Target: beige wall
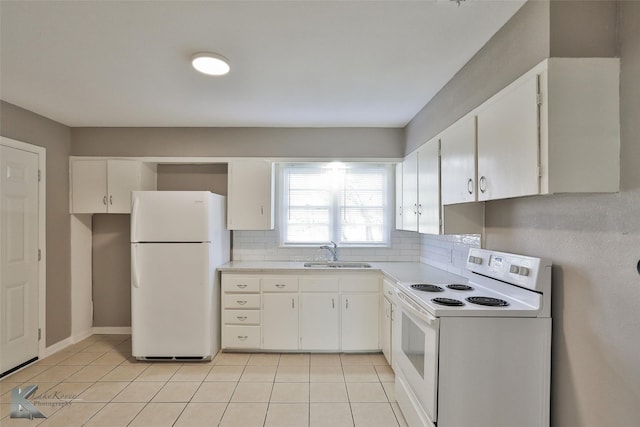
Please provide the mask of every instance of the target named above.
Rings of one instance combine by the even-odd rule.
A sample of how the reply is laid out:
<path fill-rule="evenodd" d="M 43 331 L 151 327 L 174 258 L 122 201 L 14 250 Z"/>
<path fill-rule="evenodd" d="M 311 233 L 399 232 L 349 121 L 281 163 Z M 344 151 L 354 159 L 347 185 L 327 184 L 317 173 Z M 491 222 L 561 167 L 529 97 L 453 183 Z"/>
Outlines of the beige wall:
<path fill-rule="evenodd" d="M 68 194 L 69 184 L 69 175 L 70 129 L 66 126 L 0 100 L 0 134 L 6 137 L 46 148 L 46 237 L 47 241 L 46 314 L 46 344 L 49 346 L 70 336 L 71 332 L 70 246 L 70 226 Z"/>
<path fill-rule="evenodd" d="M 487 81 L 490 86 L 499 81 L 505 86 L 519 67 L 527 68 L 547 56 L 621 56 L 621 175 L 622 190 L 616 194 L 561 195 L 533 197 L 486 203 L 486 226 L 485 247 L 546 257 L 553 259 L 552 427 L 632 426 L 640 420 L 640 319 L 637 313 L 640 302 L 640 278 L 636 267 L 640 256 L 640 119 L 640 2 L 553 2 L 550 7 L 543 2 L 529 3 L 484 47 L 407 128 L 408 151 L 439 132 L 462 113 L 470 110 L 479 99 L 476 90 L 485 94 L 483 73 L 489 64 L 508 64 L 505 70 L 497 69 Z M 501 54 L 498 46 L 524 46 L 516 56 Z M 461 110 L 443 108 L 458 102 L 466 106 Z"/>
<path fill-rule="evenodd" d="M 404 130 L 393 128 L 72 128 L 71 155 L 86 156 L 197 156 L 222 157 L 331 157 L 340 158 L 359 157 L 394 158 L 403 156 L 404 148 Z"/>

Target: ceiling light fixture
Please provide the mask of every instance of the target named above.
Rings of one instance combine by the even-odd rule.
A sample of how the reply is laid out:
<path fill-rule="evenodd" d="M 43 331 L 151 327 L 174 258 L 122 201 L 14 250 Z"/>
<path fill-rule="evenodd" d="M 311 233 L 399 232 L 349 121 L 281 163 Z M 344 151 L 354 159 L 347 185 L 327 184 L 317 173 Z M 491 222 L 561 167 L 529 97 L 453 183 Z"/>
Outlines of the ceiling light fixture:
<path fill-rule="evenodd" d="M 227 59 L 220 55 L 208 52 L 200 52 L 192 55 L 192 66 L 198 71 L 207 75 L 220 76 L 226 74 L 231 70 Z"/>

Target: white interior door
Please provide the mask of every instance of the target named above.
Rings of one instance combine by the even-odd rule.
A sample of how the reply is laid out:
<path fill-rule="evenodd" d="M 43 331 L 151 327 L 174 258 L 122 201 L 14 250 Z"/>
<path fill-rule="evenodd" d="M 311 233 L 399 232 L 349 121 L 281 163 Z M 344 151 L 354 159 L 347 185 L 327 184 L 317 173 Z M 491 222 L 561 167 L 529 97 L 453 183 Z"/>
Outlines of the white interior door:
<path fill-rule="evenodd" d="M 7 371 L 38 356 L 39 284 L 38 247 L 39 236 L 38 207 L 38 154 L 6 146 L 0 146 L 0 243 L 0 373 Z"/>

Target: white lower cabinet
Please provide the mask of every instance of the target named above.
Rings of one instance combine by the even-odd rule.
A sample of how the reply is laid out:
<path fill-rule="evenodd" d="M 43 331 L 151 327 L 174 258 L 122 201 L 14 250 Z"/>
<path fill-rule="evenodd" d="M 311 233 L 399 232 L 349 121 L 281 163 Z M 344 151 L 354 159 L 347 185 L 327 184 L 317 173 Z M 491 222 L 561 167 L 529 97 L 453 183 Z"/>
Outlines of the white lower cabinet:
<path fill-rule="evenodd" d="M 341 350 L 346 351 L 356 351 L 379 350 L 379 319 L 378 315 L 379 305 L 379 293 L 376 288 L 376 293 L 348 294 L 341 295 Z"/>
<path fill-rule="evenodd" d="M 298 298 L 298 294 L 285 293 L 279 294 L 263 294 L 262 299 L 263 304 L 262 313 L 262 321 L 263 339 L 262 348 L 268 350 L 297 350 L 299 333 L 298 328 L 298 313 L 299 309 Z"/>
<path fill-rule="evenodd" d="M 257 274 L 222 273 L 223 304 L 222 317 L 222 349 L 240 349 L 286 351 L 380 351 L 379 332 L 380 274 L 346 272 L 342 273 L 286 274 L 265 273 Z"/>
<path fill-rule="evenodd" d="M 387 279 L 383 279 L 383 285 L 382 294 L 380 298 L 380 345 L 382 352 L 390 366 L 393 366 L 393 359 L 395 327 L 394 324 L 396 311 L 395 296 L 395 285 Z"/>
<path fill-rule="evenodd" d="M 305 350 L 314 351 L 338 351 L 340 348 L 340 330 L 339 301 L 340 295 L 337 293 L 301 293 L 300 334 L 300 348 Z"/>

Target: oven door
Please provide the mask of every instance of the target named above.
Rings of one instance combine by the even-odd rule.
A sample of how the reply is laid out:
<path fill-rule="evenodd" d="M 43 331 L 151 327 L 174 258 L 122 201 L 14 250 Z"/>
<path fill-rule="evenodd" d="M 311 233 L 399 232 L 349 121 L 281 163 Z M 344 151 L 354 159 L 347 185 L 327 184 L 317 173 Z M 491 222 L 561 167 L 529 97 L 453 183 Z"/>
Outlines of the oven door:
<path fill-rule="evenodd" d="M 399 290 L 397 296 L 401 310 L 400 315 L 399 339 L 397 343 L 399 346 L 398 351 L 393 353 L 397 358 L 397 366 L 400 371 L 399 380 L 400 384 L 396 384 L 396 388 L 400 387 L 403 393 L 408 393 L 405 405 L 411 404 L 421 419 L 426 415 L 430 423 L 435 423 L 437 419 L 438 350 L 439 334 L 439 320 L 427 312 L 409 297 Z"/>

